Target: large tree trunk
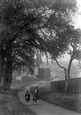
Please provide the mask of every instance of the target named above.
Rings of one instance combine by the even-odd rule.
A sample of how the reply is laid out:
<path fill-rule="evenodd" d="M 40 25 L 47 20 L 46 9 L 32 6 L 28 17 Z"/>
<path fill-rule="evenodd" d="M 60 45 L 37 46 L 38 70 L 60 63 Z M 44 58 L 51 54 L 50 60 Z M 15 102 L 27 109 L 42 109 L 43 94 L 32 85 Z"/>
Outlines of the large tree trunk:
<path fill-rule="evenodd" d="M 3 83 L 3 87 L 2 85 L 3 90 L 9 90 L 11 85 L 12 77 L 12 47 L 9 43 L 8 49 L 6 55 L 5 68 L 4 76 Z"/>
<path fill-rule="evenodd" d="M 67 71 L 66 76 L 67 74 L 67 80 L 65 80 L 65 93 L 66 93 L 70 90 L 68 88 L 70 84 L 70 71 L 72 63 L 74 56 L 74 54 L 72 54 L 71 59 L 70 59 Z"/>
<path fill-rule="evenodd" d="M 1 86 L 2 76 L 2 60 L 1 51 L 0 53 L 0 84 Z"/>
<path fill-rule="evenodd" d="M 67 93 L 68 88 L 69 84 L 67 76 L 67 71 L 68 70 L 64 69 L 65 73 L 65 93 Z"/>
<path fill-rule="evenodd" d="M 67 71 L 65 67 L 61 66 L 57 60 L 55 60 L 58 66 L 64 70 L 65 76 L 65 93 L 67 93 L 67 88 L 68 90 L 69 83 L 67 75 Z"/>
<path fill-rule="evenodd" d="M 2 83 L 3 73 L 3 65 L 4 61 L 3 63 L 4 59 L 2 48 L 0 48 L 0 87 Z"/>
<path fill-rule="evenodd" d="M 70 71 L 72 63 L 74 56 L 74 54 L 72 54 L 71 59 L 70 59 L 67 71 L 68 82 L 70 79 Z"/>
<path fill-rule="evenodd" d="M 11 61 L 7 61 L 7 64 L 5 70 L 3 83 L 3 89 L 5 90 L 9 90 L 11 85 L 12 79 L 12 62 Z"/>

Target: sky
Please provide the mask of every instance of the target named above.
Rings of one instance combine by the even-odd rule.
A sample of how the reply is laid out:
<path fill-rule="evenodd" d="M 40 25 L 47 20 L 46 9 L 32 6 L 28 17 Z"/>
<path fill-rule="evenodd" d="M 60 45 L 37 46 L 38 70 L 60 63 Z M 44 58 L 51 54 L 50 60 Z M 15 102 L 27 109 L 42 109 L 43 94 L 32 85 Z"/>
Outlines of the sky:
<path fill-rule="evenodd" d="M 79 10 L 80 15 L 78 15 L 75 17 L 73 17 L 73 20 L 75 24 L 75 28 L 79 28 L 77 27 L 81 28 L 81 0 L 77 0 L 78 8 L 79 6 L 78 12 Z"/>

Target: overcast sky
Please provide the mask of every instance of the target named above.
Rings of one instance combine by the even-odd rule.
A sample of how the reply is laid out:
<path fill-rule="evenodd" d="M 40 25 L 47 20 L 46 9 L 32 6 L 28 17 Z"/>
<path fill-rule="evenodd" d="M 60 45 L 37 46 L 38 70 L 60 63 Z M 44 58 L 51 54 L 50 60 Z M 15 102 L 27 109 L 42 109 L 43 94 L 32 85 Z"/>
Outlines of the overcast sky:
<path fill-rule="evenodd" d="M 78 15 L 75 17 L 73 17 L 73 20 L 75 24 L 75 27 L 78 28 L 78 27 L 81 28 L 81 0 L 77 0 L 78 6 L 79 8 L 78 12 L 79 10 L 80 15 Z"/>

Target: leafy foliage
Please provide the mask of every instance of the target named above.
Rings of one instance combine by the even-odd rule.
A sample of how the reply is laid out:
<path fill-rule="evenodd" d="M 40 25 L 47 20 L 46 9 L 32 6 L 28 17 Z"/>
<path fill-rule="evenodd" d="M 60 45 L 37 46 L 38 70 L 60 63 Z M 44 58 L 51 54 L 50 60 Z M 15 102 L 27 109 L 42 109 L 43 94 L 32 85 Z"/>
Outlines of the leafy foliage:
<path fill-rule="evenodd" d="M 7 71 L 5 72 L 9 72 L 13 69 L 18 69 L 22 67 L 20 66 L 25 66 L 32 70 L 33 66 L 34 68 L 35 57 L 36 51 L 39 50 L 39 51 L 47 53 L 48 52 L 55 58 L 57 58 L 59 55 L 64 53 L 68 46 L 69 40 L 68 41 L 70 31 L 72 26 L 71 27 L 72 22 L 71 17 L 71 13 L 74 13 L 76 9 L 76 2 L 69 2 L 62 0 L 50 0 L 52 1 L 46 0 L 42 1 L 38 0 L 33 1 L 31 0 L 1 0 L 0 3 L 0 23 L 1 27 L 0 32 L 1 40 L 0 40 L 2 52 L 3 52 L 3 69 Z M 10 75 L 9 73 L 6 74 Z"/>

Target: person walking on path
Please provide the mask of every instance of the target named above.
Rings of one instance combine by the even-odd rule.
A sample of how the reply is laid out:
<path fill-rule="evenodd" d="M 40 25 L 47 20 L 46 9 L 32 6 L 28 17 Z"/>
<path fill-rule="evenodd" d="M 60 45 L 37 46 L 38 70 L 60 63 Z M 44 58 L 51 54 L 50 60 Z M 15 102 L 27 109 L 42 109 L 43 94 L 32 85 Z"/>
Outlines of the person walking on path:
<path fill-rule="evenodd" d="M 34 92 L 33 100 L 35 103 L 36 106 L 37 104 L 37 100 L 39 100 L 39 90 L 37 86 L 36 85 Z"/>
<path fill-rule="evenodd" d="M 28 89 L 25 94 L 25 99 L 28 105 L 32 105 L 30 103 L 30 92 L 29 94 Z"/>
<path fill-rule="evenodd" d="M 81 113 L 77 113 L 68 109 L 63 108 L 52 104 L 44 101 L 40 99 L 39 102 L 40 104 L 36 106 L 33 106 L 33 103 L 32 106 L 28 106 L 28 108 L 32 111 L 36 113 L 36 115 L 81 115 Z M 24 98 L 26 90 L 28 89 L 28 92 L 32 86 L 31 83 L 30 86 L 29 84 L 27 88 L 27 85 L 25 90 L 24 88 L 24 90 L 19 92 L 18 95 L 20 101 L 26 106 L 27 106 L 27 103 Z M 39 99 L 40 97 L 40 89 L 39 91 Z M 33 87 L 35 86 L 34 84 Z M 32 94 L 31 97 L 32 99 Z"/>

